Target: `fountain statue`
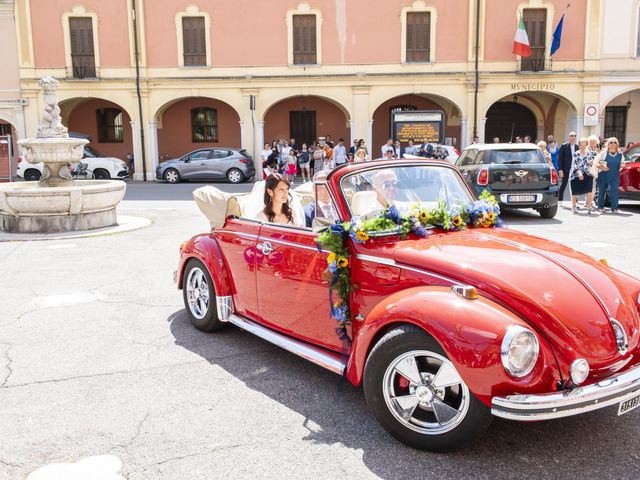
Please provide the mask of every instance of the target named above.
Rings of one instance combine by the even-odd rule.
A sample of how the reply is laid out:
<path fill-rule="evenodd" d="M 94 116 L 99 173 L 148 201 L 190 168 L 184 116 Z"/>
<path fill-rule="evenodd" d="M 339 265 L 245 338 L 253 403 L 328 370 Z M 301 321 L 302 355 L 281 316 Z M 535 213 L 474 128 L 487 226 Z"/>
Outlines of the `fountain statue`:
<path fill-rule="evenodd" d="M 119 180 L 72 180 L 68 165 L 79 162 L 82 158 L 86 139 L 69 138 L 67 129 L 62 123 L 56 93 L 58 81 L 51 77 L 44 77 L 38 83 L 43 90 L 44 108 L 41 122 L 38 127 L 36 138 L 29 138 L 17 141 L 22 148 L 24 160 L 30 163 L 43 163 L 43 173 L 39 181 L 10 183 L 0 185 L 0 231 L 15 233 L 46 233 L 87 230 L 117 225 L 116 206 L 123 198 L 126 184 Z"/>

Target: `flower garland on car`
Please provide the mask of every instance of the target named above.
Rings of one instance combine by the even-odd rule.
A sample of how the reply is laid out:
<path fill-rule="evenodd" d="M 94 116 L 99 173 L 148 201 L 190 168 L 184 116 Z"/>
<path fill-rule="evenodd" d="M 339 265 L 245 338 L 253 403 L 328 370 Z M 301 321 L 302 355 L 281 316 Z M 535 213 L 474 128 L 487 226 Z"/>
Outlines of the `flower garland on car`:
<path fill-rule="evenodd" d="M 477 201 L 470 205 L 459 204 L 448 207 L 443 200 L 439 200 L 436 207 L 431 209 L 423 208 L 418 202 L 413 206 L 408 215 L 401 215 L 394 204 L 385 210 L 378 217 L 362 221 L 356 218 L 344 223 L 337 222 L 319 233 L 317 241 L 318 250 L 326 249 L 330 252 L 327 258 L 328 267 L 325 273 L 330 281 L 329 292 L 330 314 L 338 324 L 335 332 L 343 342 L 350 342 L 347 329 L 351 322 L 351 314 L 349 306 L 349 295 L 352 289 L 349 270 L 350 256 L 347 245 L 347 238 L 351 238 L 355 243 L 364 244 L 369 238 L 369 233 L 388 231 L 395 232 L 404 238 L 410 233 L 420 237 L 430 236 L 435 225 L 446 231 L 466 229 L 470 226 L 477 228 L 488 228 L 500 225 L 499 206 L 494 196 L 489 191 L 484 190 Z"/>

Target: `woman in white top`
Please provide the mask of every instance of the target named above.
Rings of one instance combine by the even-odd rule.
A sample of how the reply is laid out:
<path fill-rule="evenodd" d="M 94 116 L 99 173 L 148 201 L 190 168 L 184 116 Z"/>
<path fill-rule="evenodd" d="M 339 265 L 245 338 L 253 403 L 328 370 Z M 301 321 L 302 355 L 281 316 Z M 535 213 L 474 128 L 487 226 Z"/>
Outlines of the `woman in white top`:
<path fill-rule="evenodd" d="M 273 173 L 267 177 L 265 182 L 264 203 L 266 207 L 256 215 L 255 219 L 262 222 L 271 223 L 305 226 L 305 219 L 295 216 L 289 202 L 289 192 L 290 184 L 288 179 L 283 175 L 277 173 Z"/>

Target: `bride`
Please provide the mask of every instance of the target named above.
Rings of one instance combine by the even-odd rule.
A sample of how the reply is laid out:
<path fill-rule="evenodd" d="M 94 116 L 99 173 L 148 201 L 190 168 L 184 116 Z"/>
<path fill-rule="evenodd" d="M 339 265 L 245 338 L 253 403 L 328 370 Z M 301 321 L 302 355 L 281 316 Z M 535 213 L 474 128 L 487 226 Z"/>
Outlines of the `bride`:
<path fill-rule="evenodd" d="M 255 219 L 262 222 L 282 224 L 288 224 L 301 226 L 305 226 L 305 222 L 304 215 L 300 215 L 297 209 L 291 209 L 289 192 L 290 184 L 287 178 L 277 173 L 272 173 L 267 178 L 264 185 L 264 208 L 255 215 Z"/>

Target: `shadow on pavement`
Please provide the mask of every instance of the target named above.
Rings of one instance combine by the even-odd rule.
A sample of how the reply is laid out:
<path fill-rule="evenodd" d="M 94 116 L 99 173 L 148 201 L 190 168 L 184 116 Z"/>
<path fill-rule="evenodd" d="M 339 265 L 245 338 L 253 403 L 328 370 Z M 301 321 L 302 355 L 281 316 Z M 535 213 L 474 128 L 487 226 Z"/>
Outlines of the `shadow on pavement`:
<path fill-rule="evenodd" d="M 310 430 L 304 441 L 329 445 L 340 444 L 349 448 L 363 451 L 363 462 L 372 473 L 382 478 L 415 480 L 417 472 L 425 472 L 421 478 L 558 478 L 637 478 L 640 468 L 638 452 L 640 448 L 638 415 L 616 416 L 615 407 L 568 419 L 531 423 L 510 422 L 496 418 L 483 438 L 457 452 L 446 454 L 438 454 L 414 450 L 399 443 L 380 427 L 368 410 L 362 390 L 342 380 L 337 376 L 232 326 L 218 333 L 208 334 L 197 331 L 190 323 L 185 309 L 172 314 L 168 319 L 175 343 L 219 366 L 251 388 L 305 417 L 304 425 Z M 242 357 L 221 357 L 217 351 L 230 349 L 253 352 Z"/>

